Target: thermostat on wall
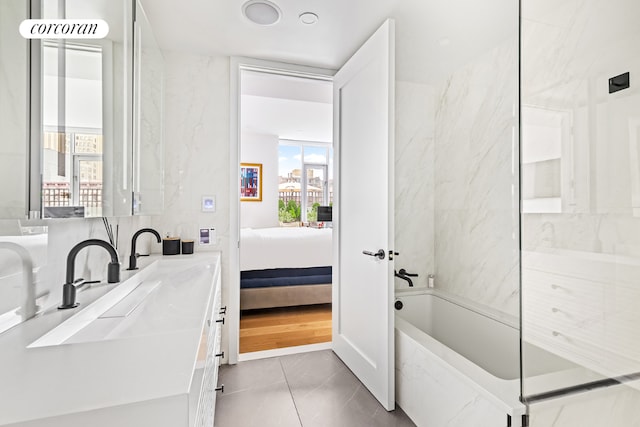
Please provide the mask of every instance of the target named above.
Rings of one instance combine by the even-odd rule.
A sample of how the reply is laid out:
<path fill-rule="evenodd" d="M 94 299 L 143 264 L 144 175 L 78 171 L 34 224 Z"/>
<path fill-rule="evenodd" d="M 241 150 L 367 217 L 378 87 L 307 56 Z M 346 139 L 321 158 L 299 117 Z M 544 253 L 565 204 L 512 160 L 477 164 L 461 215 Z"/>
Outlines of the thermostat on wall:
<path fill-rule="evenodd" d="M 215 212 L 216 208 L 216 203 L 215 196 L 203 196 L 202 199 L 202 212 Z"/>
<path fill-rule="evenodd" d="M 212 245 L 216 244 L 217 237 L 215 228 L 211 227 L 212 228 L 199 228 L 199 245 Z"/>

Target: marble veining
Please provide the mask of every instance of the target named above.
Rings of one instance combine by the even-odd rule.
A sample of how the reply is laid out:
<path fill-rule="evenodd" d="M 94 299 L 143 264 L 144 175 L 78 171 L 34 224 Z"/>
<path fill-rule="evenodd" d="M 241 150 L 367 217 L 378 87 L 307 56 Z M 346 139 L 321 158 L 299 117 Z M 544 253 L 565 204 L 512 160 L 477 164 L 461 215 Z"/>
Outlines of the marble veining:
<path fill-rule="evenodd" d="M 441 91 L 436 108 L 435 125 L 435 246 L 436 286 L 449 292 L 466 297 L 513 315 L 518 314 L 518 219 L 514 212 L 518 212 L 517 133 L 517 43 L 515 36 L 451 75 Z"/>
<path fill-rule="evenodd" d="M 419 345 L 403 332 L 396 330 L 396 398 L 398 402 L 413 421 L 420 426 L 449 426 L 453 427 L 474 425 L 491 426 L 506 425 L 507 415 L 466 383 L 440 360 L 424 348 Z"/>
<path fill-rule="evenodd" d="M 163 58 L 156 46 L 142 46 L 140 53 L 140 61 L 141 67 L 139 80 L 140 86 L 138 91 L 139 97 L 139 128 L 137 134 L 138 138 L 136 150 L 137 154 L 138 175 L 134 178 L 138 181 L 138 190 L 141 194 L 139 211 L 146 214 L 161 213 L 163 208 L 164 190 L 163 186 L 164 162 L 163 130 L 164 126 L 163 113 Z"/>
<path fill-rule="evenodd" d="M 418 273 L 419 277 L 414 280 L 414 287 L 425 287 L 427 283 L 427 276 L 434 272 L 434 139 L 435 89 L 427 85 L 407 82 L 396 82 L 396 129 L 395 152 L 395 249 L 401 254 L 396 259 L 397 268 L 403 268 L 412 273 Z M 396 288 L 407 288 L 404 281 L 396 280 Z"/>
<path fill-rule="evenodd" d="M 556 399 L 531 405 L 530 410 L 530 427 L 586 427 L 621 426 L 636 427 L 640 426 L 640 392 L 633 388 L 625 386 L 616 386 L 609 389 L 602 389 L 560 399 Z"/>
<path fill-rule="evenodd" d="M 196 246 L 195 251 L 221 250 L 223 306 L 228 305 L 229 263 L 230 233 L 229 196 L 229 143 L 230 109 L 229 102 L 230 80 L 228 57 L 209 57 L 171 52 L 163 52 L 165 68 L 164 93 L 164 155 L 166 160 L 164 175 L 164 215 L 152 217 L 152 225 L 163 235 L 170 234 L 186 239 L 196 239 L 199 226 L 216 227 L 217 242 L 209 246 Z M 202 213 L 201 197 L 205 195 L 216 195 L 217 208 L 215 213 Z M 222 349 L 227 353 L 228 333 L 222 333 Z"/>

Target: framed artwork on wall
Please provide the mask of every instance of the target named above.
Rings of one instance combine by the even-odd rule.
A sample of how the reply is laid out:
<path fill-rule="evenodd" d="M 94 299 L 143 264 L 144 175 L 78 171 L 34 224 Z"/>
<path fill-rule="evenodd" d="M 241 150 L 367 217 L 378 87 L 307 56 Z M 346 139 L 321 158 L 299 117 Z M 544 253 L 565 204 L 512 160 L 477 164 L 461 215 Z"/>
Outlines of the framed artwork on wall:
<path fill-rule="evenodd" d="M 262 202 L 262 164 L 254 163 L 241 163 L 240 174 L 240 191 L 241 201 L 247 201 Z"/>

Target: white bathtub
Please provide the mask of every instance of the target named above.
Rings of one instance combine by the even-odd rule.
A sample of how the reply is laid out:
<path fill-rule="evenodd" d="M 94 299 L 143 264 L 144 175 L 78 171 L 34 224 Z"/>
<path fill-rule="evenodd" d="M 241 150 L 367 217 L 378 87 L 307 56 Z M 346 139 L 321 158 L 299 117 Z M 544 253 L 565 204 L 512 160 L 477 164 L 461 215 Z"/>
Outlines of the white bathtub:
<path fill-rule="evenodd" d="M 526 408 L 519 400 L 520 392 L 519 333 L 516 319 L 483 308 L 455 297 L 428 291 L 399 294 L 395 300 L 402 302 L 404 307 L 396 312 L 396 400 L 418 427 L 520 427 Z M 550 373 L 575 367 L 570 362 L 537 348 L 528 348 L 527 353 L 536 359 L 534 370 L 526 373 L 527 377 L 546 376 Z"/>

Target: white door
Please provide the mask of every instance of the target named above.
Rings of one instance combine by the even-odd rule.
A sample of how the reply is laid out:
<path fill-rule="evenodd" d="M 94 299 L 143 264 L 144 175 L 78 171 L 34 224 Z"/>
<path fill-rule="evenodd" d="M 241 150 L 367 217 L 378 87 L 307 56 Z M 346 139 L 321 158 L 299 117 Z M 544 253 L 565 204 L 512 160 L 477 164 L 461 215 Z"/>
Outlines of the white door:
<path fill-rule="evenodd" d="M 337 237 L 334 248 L 333 307 L 333 350 L 346 364 L 388 411 L 395 408 L 394 383 L 394 364 L 393 263 L 389 256 L 394 240 L 393 167 L 394 157 L 394 21 L 388 19 L 339 71 L 334 78 L 334 138 L 336 150 L 336 179 L 339 185 L 336 192 L 334 214 L 334 226 Z"/>

